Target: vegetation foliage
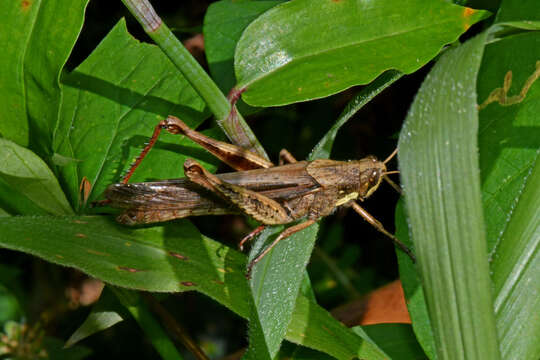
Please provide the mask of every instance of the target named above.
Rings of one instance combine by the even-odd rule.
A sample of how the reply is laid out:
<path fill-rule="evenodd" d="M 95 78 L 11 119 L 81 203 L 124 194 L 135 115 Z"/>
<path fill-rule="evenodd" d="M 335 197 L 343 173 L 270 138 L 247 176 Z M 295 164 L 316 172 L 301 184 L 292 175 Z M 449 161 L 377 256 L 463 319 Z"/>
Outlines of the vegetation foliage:
<path fill-rule="evenodd" d="M 181 360 L 189 351 L 197 358 L 218 357 L 244 346 L 244 333 L 249 334 L 245 359 L 377 359 L 396 358 L 539 359 L 540 320 L 536 314 L 540 305 L 540 145 L 540 5 L 535 1 L 504 1 L 485 10 L 481 1 L 406 0 L 342 1 L 311 0 L 217 1 L 202 10 L 194 5 L 154 11 L 146 0 L 123 0 L 124 7 L 85 0 L 1 1 L 0 58 L 0 275 L 0 358 L 104 359 L 103 347 L 113 358 L 119 354 Z M 236 221 L 240 218 L 182 220 L 132 228 L 115 223 L 113 209 L 91 207 L 109 184 L 119 182 L 157 123 L 171 113 L 211 136 L 238 142 L 266 157 L 285 145 L 299 158 L 357 158 L 369 152 L 386 157 L 398 138 L 400 178 L 405 193 L 395 209 L 395 235 L 413 249 L 418 263 L 397 251 L 398 266 L 383 245 L 358 246 L 359 232 L 377 244 L 386 240 L 354 218 L 353 242 L 344 240 L 343 213 L 304 230 L 282 242 L 255 267 L 251 280 L 244 277 L 246 265 L 283 227 L 266 228 L 247 255 L 235 250 L 235 242 L 255 224 Z M 327 309 L 351 300 L 392 279 L 380 269 L 398 267 L 412 323 L 345 327 Z M 184 137 L 164 134 L 134 175 L 132 182 L 181 177 L 181 163 L 191 157 L 213 172 L 221 165 L 200 147 Z M 203 31 L 205 57 L 197 62 L 178 40 Z M 209 324 L 219 325 L 227 335 L 191 340 L 189 322 L 198 322 L 197 333 L 209 334 Z M 232 110 L 225 93 L 242 93 L 235 124 L 226 116 Z M 80 308 L 84 286 L 97 286 L 91 311 Z M 377 206 L 393 216 L 395 197 L 371 201 L 377 215 Z M 106 16 L 110 8 L 110 24 L 99 24 L 92 15 Z M 377 121 L 368 121 L 375 108 L 383 111 Z M 72 290 L 71 304 L 57 291 Z M 240 114 L 251 114 L 252 131 Z M 153 346 L 146 346 L 133 338 L 145 338 Z M 112 334 L 121 347 L 102 334 Z M 367 132 L 359 143 L 356 131 Z M 106 284 L 89 280 L 81 272 Z"/>

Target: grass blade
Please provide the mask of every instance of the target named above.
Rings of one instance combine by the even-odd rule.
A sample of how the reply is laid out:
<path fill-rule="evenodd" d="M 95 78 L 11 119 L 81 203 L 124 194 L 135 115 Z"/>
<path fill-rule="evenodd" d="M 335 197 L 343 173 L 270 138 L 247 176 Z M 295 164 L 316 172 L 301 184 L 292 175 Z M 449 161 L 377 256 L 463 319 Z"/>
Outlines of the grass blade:
<path fill-rule="evenodd" d="M 422 280 L 437 350 L 438 358 L 499 359 L 499 354 L 491 291 L 480 187 L 477 143 L 478 117 L 476 106 L 476 79 L 483 51 L 486 35 L 482 34 L 443 55 L 425 80 L 410 110 L 400 137 L 400 163 L 410 227 L 418 259 L 418 267 Z"/>

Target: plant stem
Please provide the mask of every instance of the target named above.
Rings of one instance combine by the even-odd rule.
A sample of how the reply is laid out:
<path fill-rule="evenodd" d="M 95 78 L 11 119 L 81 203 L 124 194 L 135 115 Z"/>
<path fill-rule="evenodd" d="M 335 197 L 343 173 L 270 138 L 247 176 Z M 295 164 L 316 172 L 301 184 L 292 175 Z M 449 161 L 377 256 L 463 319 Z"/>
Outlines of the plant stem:
<path fill-rule="evenodd" d="M 205 71 L 164 23 L 147 0 L 121 0 L 124 4 L 143 27 L 144 31 L 150 36 L 204 100 L 216 118 L 217 122 L 232 142 L 246 149 L 254 152 L 268 159 L 267 154 L 245 121 L 235 108 L 231 113 L 231 105 L 225 96 Z"/>

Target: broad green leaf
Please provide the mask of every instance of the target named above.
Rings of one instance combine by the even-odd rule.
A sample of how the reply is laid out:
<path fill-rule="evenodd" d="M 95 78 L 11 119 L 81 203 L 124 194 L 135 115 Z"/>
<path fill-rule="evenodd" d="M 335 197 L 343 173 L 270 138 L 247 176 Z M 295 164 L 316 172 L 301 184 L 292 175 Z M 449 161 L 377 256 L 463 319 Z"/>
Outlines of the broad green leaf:
<path fill-rule="evenodd" d="M 493 309 L 481 198 L 477 148 L 478 120 L 476 98 L 476 79 L 484 47 L 486 32 L 443 55 L 426 78 L 412 105 L 400 136 L 400 166 L 410 228 L 418 260 L 418 268 L 422 281 L 436 346 L 437 356 L 441 358 L 460 357 L 471 359 L 496 359 L 500 358 Z"/>
<path fill-rule="evenodd" d="M 491 271 L 495 294 L 495 309 L 497 325 L 503 358 L 535 359 L 540 356 L 540 345 L 537 340 L 540 329 L 540 319 L 534 316 L 540 306 L 540 301 L 537 295 L 540 291 L 540 252 L 539 175 L 538 149 L 540 149 L 540 81 L 536 80 L 529 89 L 522 101 L 508 106 L 503 106 L 495 101 L 480 111 L 479 126 L 480 165 L 488 247 L 491 252 Z M 502 39 L 487 46 L 479 75 L 478 100 L 482 103 L 494 89 L 502 87 L 504 78 L 508 71 L 512 71 L 512 83 L 508 93 L 508 98 L 517 95 L 534 72 L 540 72 L 540 64 L 535 65 L 540 58 L 540 32 L 529 32 Z"/>
<path fill-rule="evenodd" d="M 237 42 L 240 38 L 245 28 L 257 17 L 269 9 L 285 1 L 283 0 L 271 0 L 261 1 L 245 0 L 241 1 L 231 0 L 222 0 L 211 4 L 208 9 L 205 15 L 203 31 L 204 35 L 205 49 L 206 56 L 210 73 L 212 77 L 223 93 L 228 94 L 236 83 L 233 60 Z M 243 115 L 247 115 L 256 111 L 257 109 L 249 106 L 240 98 L 236 104 L 238 109 Z"/>
<path fill-rule="evenodd" d="M 0 175 L 0 205 L 9 215 L 46 215 L 47 211 L 39 206 L 28 198 L 27 196 L 19 191 L 17 191 L 10 185 L 2 179 Z"/>
<path fill-rule="evenodd" d="M 319 224 L 315 224 L 309 228 L 283 241 L 254 268 L 254 275 L 251 283 L 253 296 L 253 307 L 250 325 L 250 346 L 247 353 L 247 357 L 260 356 L 274 357 L 277 352 L 293 310 L 294 302 L 301 284 L 300 268 L 305 268 L 315 242 Z M 338 131 L 353 115 L 378 94 L 400 78 L 401 74 L 390 71 L 382 75 L 353 98 L 335 123 L 315 147 L 310 155 L 309 160 L 329 157 L 333 143 Z M 277 230 L 269 229 L 258 238 L 250 254 L 254 256 L 259 253 L 271 233 Z M 278 296 L 281 301 L 274 301 Z"/>
<path fill-rule="evenodd" d="M 281 105 L 328 96 L 358 84 L 367 84 L 389 68 L 409 74 L 417 70 L 438 54 L 444 45 L 453 42 L 474 23 L 486 17 L 489 13 L 458 6 L 442 0 L 425 1 L 421 0 L 382 0 L 373 2 L 312 0 L 294 0 L 272 8 L 249 25 L 238 43 L 235 56 L 235 70 L 239 89 L 246 89 L 242 96 L 249 105 L 268 106 Z"/>
<path fill-rule="evenodd" d="M 166 292 L 193 290 L 197 290 L 217 299 L 221 303 L 237 313 L 246 313 L 246 300 L 242 298 L 242 294 L 247 294 L 247 286 L 243 273 L 245 261 L 241 254 L 203 236 L 187 221 L 182 221 L 162 227 L 156 227 L 134 230 L 115 223 L 113 219 L 95 216 L 87 217 L 12 217 L 0 218 L 1 245 L 11 249 L 27 252 L 41 257 L 48 261 L 68 266 L 72 266 L 114 285 L 140 290 Z M 223 283 L 227 279 L 227 284 Z"/>
<path fill-rule="evenodd" d="M 50 214 L 61 215 L 72 214 L 73 212 L 55 176 L 42 159 L 31 151 L 16 144 L 8 140 L 0 138 L 0 177 L 7 186 L 2 188 L 0 195 L 7 202 L 12 195 L 12 189 L 21 194 L 36 205 Z"/>
<path fill-rule="evenodd" d="M 255 19 L 264 12 L 273 7 L 283 2 L 283 0 L 254 1 L 250 0 L 239 1 L 229 0 L 222 0 L 211 4 L 206 11 L 204 22 L 204 30 L 205 52 L 210 72 L 214 80 L 224 93 L 228 93 L 236 83 L 234 74 L 233 61 L 236 45 L 246 27 Z"/>
<path fill-rule="evenodd" d="M 0 247 L 21 251 L 38 256 L 52 263 L 73 267 L 111 284 L 137 290 L 164 292 L 198 291 L 214 299 L 242 317 L 247 318 L 250 313 L 248 301 L 250 295 L 244 274 L 246 262 L 244 255 L 202 235 L 186 220 L 162 226 L 134 230 L 114 223 L 111 219 L 97 216 L 75 217 L 19 216 L 0 218 Z M 288 328 L 286 338 L 291 341 L 329 354 L 340 359 L 350 359 L 360 351 L 367 354 L 377 354 L 373 345 L 360 338 L 335 319 L 322 307 L 302 296 L 297 299 L 291 323 Z"/>
<path fill-rule="evenodd" d="M 24 89 L 24 67 L 25 53 L 31 35 L 32 23 L 38 13 L 39 8 L 35 6 L 22 6 L 22 2 L 8 1 L 1 1 L 0 6 L 0 11 L 5 18 L 0 25 L 0 42 L 3 46 L 3 50 L 0 56 L 0 78 L 3 79 L 0 96 L 3 110 L 0 114 L 0 135 L 17 143 L 24 146 L 28 145 L 29 136 Z"/>
<path fill-rule="evenodd" d="M 52 132 L 56 125 L 61 98 L 61 93 L 58 79 L 62 69 L 73 47 L 82 27 L 87 0 L 68 1 L 64 0 L 55 0 L 39 1 L 1 1 L 0 8 L 3 18 L 0 27 L 0 41 L 3 45 L 3 50 L 0 56 L 0 76 L 2 83 L 0 90 L 0 103 L 2 110 L 0 117 L 0 135 L 24 146 L 28 145 L 30 136 L 31 147 L 41 153 L 50 152 Z"/>
<path fill-rule="evenodd" d="M 520 1 L 508 0 L 503 0 L 495 21 L 496 24 L 507 25 L 523 29 L 538 30 L 540 29 L 540 8 L 537 0 L 524 0 Z"/>
<path fill-rule="evenodd" d="M 108 184 L 119 181 L 122 174 L 142 149 L 152 134 L 155 126 L 170 113 L 179 117 L 194 128 L 206 117 L 205 104 L 158 47 L 137 41 L 127 32 L 125 21 L 121 20 L 86 60 L 71 73 L 63 77 L 64 95 L 59 126 L 55 134 L 55 152 L 62 156 L 79 160 L 61 167 L 60 172 L 71 201 L 80 207 L 78 194 L 81 181 L 85 176 L 93 187 L 89 201 L 97 199 Z M 133 181 L 181 177 L 183 160 L 188 156 L 201 160 L 205 164 L 216 160 L 187 139 L 164 133 L 133 177 Z"/>

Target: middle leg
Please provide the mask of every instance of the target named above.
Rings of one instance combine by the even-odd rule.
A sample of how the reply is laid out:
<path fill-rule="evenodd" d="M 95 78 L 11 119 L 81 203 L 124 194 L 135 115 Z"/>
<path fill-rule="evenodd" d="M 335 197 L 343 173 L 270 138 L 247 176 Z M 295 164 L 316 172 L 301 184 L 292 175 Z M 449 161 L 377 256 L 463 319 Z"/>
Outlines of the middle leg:
<path fill-rule="evenodd" d="M 300 231 L 310 226 L 317 221 L 309 218 L 308 220 L 290 227 L 286 229 L 277 236 L 275 240 L 254 259 L 248 264 L 247 272 L 246 277 L 250 279 L 252 269 L 254 265 L 258 262 L 272 250 L 280 241 L 289 237 L 295 233 Z"/>

